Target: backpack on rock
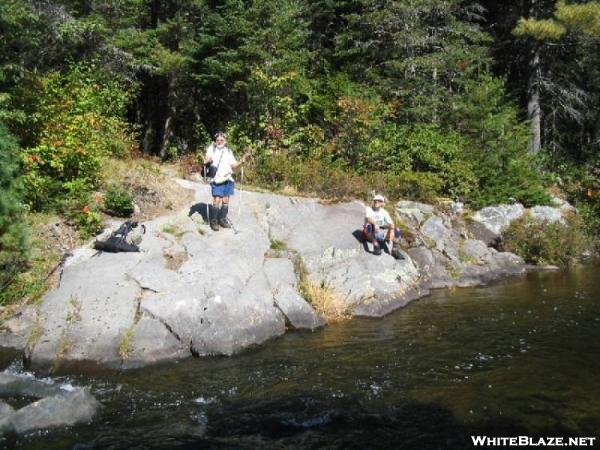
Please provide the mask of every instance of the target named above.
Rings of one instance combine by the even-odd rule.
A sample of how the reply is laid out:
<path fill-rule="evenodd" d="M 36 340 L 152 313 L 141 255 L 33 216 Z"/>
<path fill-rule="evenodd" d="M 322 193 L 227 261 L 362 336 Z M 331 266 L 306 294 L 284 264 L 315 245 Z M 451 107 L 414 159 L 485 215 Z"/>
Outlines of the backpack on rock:
<path fill-rule="evenodd" d="M 126 221 L 104 241 L 95 240 L 94 248 L 98 250 L 115 253 L 118 252 L 138 252 L 140 251 L 138 246 L 146 229 L 144 225 L 139 225 L 138 222 Z"/>

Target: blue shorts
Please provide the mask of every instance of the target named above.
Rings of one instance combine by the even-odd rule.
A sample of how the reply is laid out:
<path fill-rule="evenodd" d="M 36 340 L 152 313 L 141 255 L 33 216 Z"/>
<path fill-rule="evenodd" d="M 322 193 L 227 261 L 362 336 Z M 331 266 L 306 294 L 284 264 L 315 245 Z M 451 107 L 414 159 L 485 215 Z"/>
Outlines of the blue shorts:
<path fill-rule="evenodd" d="M 234 195 L 234 181 L 227 181 L 227 182 L 220 184 L 211 183 L 211 193 L 213 197 L 228 197 Z"/>

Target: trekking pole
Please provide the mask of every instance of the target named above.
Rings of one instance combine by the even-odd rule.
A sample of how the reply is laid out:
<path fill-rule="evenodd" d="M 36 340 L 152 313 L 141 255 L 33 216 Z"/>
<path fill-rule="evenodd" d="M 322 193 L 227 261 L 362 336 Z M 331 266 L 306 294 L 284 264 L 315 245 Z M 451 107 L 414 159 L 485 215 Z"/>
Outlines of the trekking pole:
<path fill-rule="evenodd" d="M 237 229 L 229 218 L 226 218 L 226 220 L 227 222 L 234 232 L 234 234 L 238 234 L 239 233 L 238 229 Z"/>
<path fill-rule="evenodd" d="M 244 169 L 243 164 L 241 168 L 240 188 L 240 196 L 238 206 L 238 220 L 237 218 L 238 223 L 240 222 L 241 212 L 242 201 L 243 189 L 244 173 Z"/>
<path fill-rule="evenodd" d="M 210 222 L 209 209 L 209 205 L 207 200 L 206 205 L 206 223 L 209 224 Z M 203 182 L 206 183 L 207 167 L 205 163 L 203 166 Z"/>

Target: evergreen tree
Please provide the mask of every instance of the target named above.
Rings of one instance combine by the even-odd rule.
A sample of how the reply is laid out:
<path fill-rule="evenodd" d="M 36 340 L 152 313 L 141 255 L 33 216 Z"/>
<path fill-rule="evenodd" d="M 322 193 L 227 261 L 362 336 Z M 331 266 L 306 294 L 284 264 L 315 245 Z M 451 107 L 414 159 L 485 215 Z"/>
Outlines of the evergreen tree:
<path fill-rule="evenodd" d="M 23 221 L 22 187 L 19 180 L 18 159 L 18 146 L 16 142 L 0 122 L 0 290 L 2 290 L 6 285 L 23 266 L 26 262 L 26 253 L 27 247 L 25 227 Z"/>

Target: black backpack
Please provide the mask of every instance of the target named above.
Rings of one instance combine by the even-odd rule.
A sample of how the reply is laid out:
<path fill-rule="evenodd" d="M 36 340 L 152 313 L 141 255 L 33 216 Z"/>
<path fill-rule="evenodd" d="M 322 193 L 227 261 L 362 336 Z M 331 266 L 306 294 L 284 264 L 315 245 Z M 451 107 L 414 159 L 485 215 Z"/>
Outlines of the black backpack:
<path fill-rule="evenodd" d="M 93 247 L 98 250 L 115 253 L 118 252 L 139 252 L 139 248 L 137 245 L 131 244 L 126 241 L 127 236 L 131 230 L 139 226 L 141 226 L 144 235 L 146 230 L 144 225 L 139 225 L 138 222 L 126 221 L 104 241 L 100 241 L 96 240 Z"/>

